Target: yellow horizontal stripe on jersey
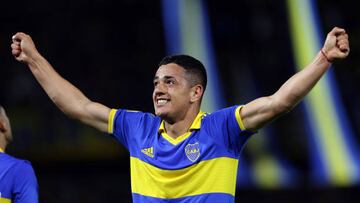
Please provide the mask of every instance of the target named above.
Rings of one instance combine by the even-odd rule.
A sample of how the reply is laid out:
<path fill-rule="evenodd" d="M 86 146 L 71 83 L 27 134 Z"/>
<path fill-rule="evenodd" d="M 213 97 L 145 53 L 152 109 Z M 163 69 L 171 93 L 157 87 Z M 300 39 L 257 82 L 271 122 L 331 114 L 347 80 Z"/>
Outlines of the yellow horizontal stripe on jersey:
<path fill-rule="evenodd" d="M 12 201 L 11 200 L 6 198 L 1 198 L 0 196 L 0 203 L 11 203 Z"/>
<path fill-rule="evenodd" d="M 233 158 L 223 157 L 216 158 L 198 163 L 186 168 L 177 170 L 163 170 L 144 162 L 137 158 L 131 156 L 131 178 L 132 192 L 145 196 L 161 198 L 176 198 L 197 195 L 207 193 L 226 193 L 235 196 L 236 178 L 237 176 L 238 160 Z"/>

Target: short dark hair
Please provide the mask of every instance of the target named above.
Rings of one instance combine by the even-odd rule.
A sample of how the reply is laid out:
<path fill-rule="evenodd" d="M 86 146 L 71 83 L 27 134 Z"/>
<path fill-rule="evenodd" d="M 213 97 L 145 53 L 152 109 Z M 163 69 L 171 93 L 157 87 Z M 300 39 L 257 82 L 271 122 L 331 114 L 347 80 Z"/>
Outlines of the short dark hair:
<path fill-rule="evenodd" d="M 174 63 L 184 68 L 187 74 L 191 76 L 191 80 L 192 85 L 199 84 L 203 85 L 204 91 L 205 91 L 207 83 L 207 75 L 206 70 L 204 66 L 200 61 L 193 57 L 188 55 L 171 55 L 163 58 L 159 64 L 159 66 Z"/>

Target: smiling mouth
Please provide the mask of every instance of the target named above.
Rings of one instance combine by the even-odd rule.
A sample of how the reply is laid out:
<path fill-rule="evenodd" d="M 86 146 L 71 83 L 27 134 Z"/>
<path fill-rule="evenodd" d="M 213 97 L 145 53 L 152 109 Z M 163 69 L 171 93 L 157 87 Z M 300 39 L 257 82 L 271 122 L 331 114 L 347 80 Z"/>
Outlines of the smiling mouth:
<path fill-rule="evenodd" d="M 157 105 L 161 106 L 166 104 L 171 100 L 165 99 L 157 99 L 156 102 Z"/>

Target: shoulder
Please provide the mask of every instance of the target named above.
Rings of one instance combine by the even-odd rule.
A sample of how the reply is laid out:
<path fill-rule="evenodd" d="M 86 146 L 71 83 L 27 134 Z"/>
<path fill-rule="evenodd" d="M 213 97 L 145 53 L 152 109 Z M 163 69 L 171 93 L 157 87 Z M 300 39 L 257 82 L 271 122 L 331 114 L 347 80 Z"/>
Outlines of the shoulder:
<path fill-rule="evenodd" d="M 9 165 L 15 170 L 30 171 L 28 170 L 32 171 L 33 169 L 31 162 L 25 159 L 18 158 L 8 154 L 1 154 L 0 159 L 1 157 L 1 162 L 4 164 Z"/>
<path fill-rule="evenodd" d="M 128 132 L 138 128 L 142 126 L 156 126 L 161 120 L 160 118 L 151 113 L 147 113 L 139 111 L 128 110 L 122 109 L 115 109 L 111 111 L 109 119 L 109 125 L 108 132 L 111 134 L 115 133 Z"/>
<path fill-rule="evenodd" d="M 16 165 L 13 170 L 13 174 L 15 174 L 14 181 L 15 186 L 17 191 L 28 191 L 28 190 L 32 191 L 32 190 L 36 191 L 38 186 L 37 179 L 35 172 L 30 161 L 21 159 L 18 159 L 18 163 Z"/>
<path fill-rule="evenodd" d="M 13 156 L 7 154 L 3 154 L 0 156 L 1 164 L 0 169 L 7 171 L 8 177 L 9 177 L 13 176 L 17 182 L 19 178 L 22 179 L 25 177 L 35 177 L 35 173 L 31 163 L 30 161 L 23 159 L 17 158 Z"/>
<path fill-rule="evenodd" d="M 221 109 L 211 113 L 206 113 L 206 117 L 205 115 L 204 119 L 218 119 L 218 120 L 231 118 L 231 117 L 236 118 L 236 110 L 242 106 L 240 105 L 234 105 L 236 106 L 232 106 Z"/>
<path fill-rule="evenodd" d="M 146 112 L 138 111 L 134 110 L 122 109 L 112 109 L 110 113 L 111 114 L 113 115 L 111 116 L 117 117 L 123 115 L 131 116 L 144 117 L 154 118 L 158 117 L 154 115 L 154 114 Z"/>
<path fill-rule="evenodd" d="M 122 109 L 118 109 L 114 111 L 114 120 L 124 120 L 122 119 L 132 122 L 130 121 L 145 122 L 149 122 L 161 120 L 159 117 L 154 115 L 154 114 L 146 112 L 130 110 Z"/>
<path fill-rule="evenodd" d="M 12 157 L 13 158 L 14 166 L 13 165 L 14 170 L 16 173 L 25 174 L 34 174 L 34 170 L 32 165 L 30 161 L 23 159 Z"/>
<path fill-rule="evenodd" d="M 16 163 L 12 169 L 11 171 L 12 177 L 12 184 L 13 182 L 12 189 L 13 197 L 16 201 L 17 202 L 38 202 L 38 183 L 36 175 L 34 170 L 30 161 L 24 159 L 14 158 L 16 159 Z"/>
<path fill-rule="evenodd" d="M 235 105 L 229 107 L 218 110 L 212 113 L 208 114 L 204 118 L 204 123 L 205 125 L 209 125 L 211 126 L 224 124 L 225 125 L 232 128 L 238 128 L 242 131 L 246 131 L 240 113 L 240 109 L 244 106 L 242 105 Z"/>
<path fill-rule="evenodd" d="M 1 153 L 0 155 L 0 159 L 2 163 L 5 163 L 9 165 L 22 165 L 23 162 L 28 162 L 28 161 L 18 158 L 15 157 L 11 155 L 5 153 Z"/>

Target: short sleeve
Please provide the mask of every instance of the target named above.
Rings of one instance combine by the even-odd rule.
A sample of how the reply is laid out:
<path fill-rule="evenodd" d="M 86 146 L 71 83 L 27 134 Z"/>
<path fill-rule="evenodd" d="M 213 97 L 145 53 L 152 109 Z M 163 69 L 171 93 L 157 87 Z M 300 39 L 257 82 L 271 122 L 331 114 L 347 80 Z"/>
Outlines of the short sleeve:
<path fill-rule="evenodd" d="M 215 138 L 220 145 L 235 152 L 235 155 L 239 155 L 243 147 L 248 139 L 253 133 L 253 132 L 246 130 L 242 121 L 240 114 L 240 110 L 242 106 L 233 106 L 231 107 L 225 108 L 210 114 L 206 116 L 207 124 L 207 128 L 211 136 Z"/>
<path fill-rule="evenodd" d="M 14 172 L 15 172 L 14 187 L 14 203 L 38 203 L 38 184 L 36 176 L 32 166 L 30 162 L 24 160 L 19 163 L 16 168 Z"/>
<path fill-rule="evenodd" d="M 114 137 L 128 149 L 129 149 L 130 138 L 134 138 L 133 140 L 141 139 L 140 137 L 144 134 L 143 132 L 147 126 L 151 126 L 153 120 L 156 117 L 149 113 L 145 113 L 137 111 L 132 111 L 120 109 L 117 110 L 113 109 L 110 113 L 109 118 L 109 122 L 108 133 L 112 134 Z"/>

